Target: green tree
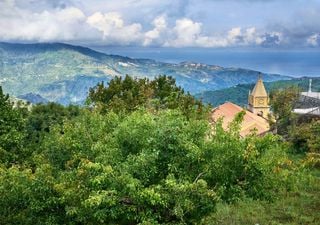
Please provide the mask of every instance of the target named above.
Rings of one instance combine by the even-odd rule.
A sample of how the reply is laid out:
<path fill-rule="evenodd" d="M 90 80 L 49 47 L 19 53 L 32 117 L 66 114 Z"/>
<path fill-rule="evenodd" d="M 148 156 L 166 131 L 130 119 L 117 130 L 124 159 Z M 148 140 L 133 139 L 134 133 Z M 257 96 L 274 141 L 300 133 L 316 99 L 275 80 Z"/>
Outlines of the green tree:
<path fill-rule="evenodd" d="M 275 125 L 278 133 L 283 135 L 287 135 L 288 134 L 289 126 L 295 123 L 295 120 L 293 112 L 292 114 L 293 108 L 299 97 L 299 88 L 295 87 L 296 86 L 292 86 L 284 89 L 279 89 L 275 90 L 270 93 L 270 104 L 274 115 L 276 120 L 276 124 Z"/>
<path fill-rule="evenodd" d="M 315 120 L 308 123 L 302 123 L 292 127 L 290 130 L 289 142 L 290 142 L 294 151 L 294 152 L 301 153 L 311 152 L 316 153 L 320 153 L 320 123 L 319 119 L 318 121 Z"/>
<path fill-rule="evenodd" d="M 7 165 L 16 163 L 20 162 L 25 158 L 26 154 L 23 149 L 23 141 L 26 135 L 25 130 L 25 121 L 21 112 L 18 108 L 14 108 L 13 104 L 10 100 L 9 95 L 3 93 L 1 86 L 0 87 L 0 161 Z"/>
<path fill-rule="evenodd" d="M 116 77 L 109 82 L 107 87 L 105 87 L 103 82 L 98 84 L 97 86 L 89 90 L 88 102 L 96 105 L 102 112 L 106 112 L 108 110 L 112 110 L 116 112 L 131 112 L 137 109 L 138 106 L 144 106 L 148 98 L 148 86 L 147 88 L 149 82 L 146 78 L 142 79 L 135 79 L 127 75 L 126 75 L 124 79 L 121 77 Z"/>
<path fill-rule="evenodd" d="M 196 99 L 188 93 L 185 93 L 181 87 L 176 86 L 175 80 L 172 77 L 163 75 L 158 77 L 151 81 L 145 78 L 143 79 L 135 79 L 127 75 L 124 79 L 121 77 L 116 77 L 109 82 L 106 88 L 103 83 L 99 83 L 96 87 L 90 89 L 87 102 L 94 105 L 100 112 L 104 112 L 113 111 L 117 113 L 123 112 L 126 113 L 132 112 L 142 107 L 152 110 L 167 109 L 180 109 L 188 118 L 193 117 L 202 118 L 206 117 L 209 107 L 203 105 L 201 101 Z"/>
<path fill-rule="evenodd" d="M 62 105 L 55 103 L 49 103 L 45 104 L 33 105 L 30 112 L 28 114 L 26 124 L 29 142 L 27 143 L 36 144 L 42 140 L 43 136 L 50 131 L 50 128 L 55 125 L 62 126 L 63 122 L 79 115 L 81 110 L 79 106 L 70 105 L 66 107 Z M 34 145 L 30 147 L 35 147 Z"/>

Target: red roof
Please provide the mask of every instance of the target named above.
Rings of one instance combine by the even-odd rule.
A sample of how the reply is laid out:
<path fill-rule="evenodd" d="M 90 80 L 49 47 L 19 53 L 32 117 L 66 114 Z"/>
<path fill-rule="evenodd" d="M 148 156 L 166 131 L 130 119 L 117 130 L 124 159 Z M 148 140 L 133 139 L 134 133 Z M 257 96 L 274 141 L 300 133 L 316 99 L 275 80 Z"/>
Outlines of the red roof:
<path fill-rule="evenodd" d="M 244 137 L 245 136 L 251 133 L 255 130 L 255 132 L 259 135 L 261 135 L 265 133 L 270 130 L 268 121 L 264 118 L 257 115 L 237 105 L 230 102 L 227 102 L 213 109 L 211 117 L 215 123 L 218 119 L 223 118 L 223 124 L 222 124 L 224 129 L 228 129 L 230 122 L 232 122 L 237 114 L 245 110 L 245 114 L 241 126 L 240 135 Z"/>

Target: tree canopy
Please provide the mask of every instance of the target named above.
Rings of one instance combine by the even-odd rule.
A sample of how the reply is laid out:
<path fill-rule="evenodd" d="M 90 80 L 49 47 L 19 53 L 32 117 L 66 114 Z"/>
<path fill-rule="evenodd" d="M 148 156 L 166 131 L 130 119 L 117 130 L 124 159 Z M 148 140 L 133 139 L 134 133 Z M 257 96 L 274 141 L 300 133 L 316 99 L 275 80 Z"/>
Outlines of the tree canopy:
<path fill-rule="evenodd" d="M 28 112 L 12 107 L 8 95 L 4 95 L 0 88 L 0 147 L 1 151 L 0 174 L 0 220 L 2 224 L 119 224 L 123 225 L 136 224 L 198 224 L 209 215 L 214 213 L 220 203 L 231 204 L 246 199 L 250 199 L 271 202 L 275 200 L 280 192 L 288 192 L 294 187 L 296 167 L 287 155 L 288 147 L 278 135 L 269 134 L 263 137 L 253 135 L 243 138 L 239 134 L 239 128 L 243 115 L 239 114 L 226 132 L 222 127 L 222 123 L 210 124 L 206 117 L 207 107 L 175 85 L 175 81 L 171 77 L 161 76 L 152 81 L 145 80 L 128 77 L 112 79 L 107 87 L 102 83 L 91 89 L 88 98 L 89 107 L 63 106 L 53 103 L 33 106 Z M 319 126 L 316 122 L 312 127 L 312 136 L 308 142 L 309 149 L 317 149 Z"/>
<path fill-rule="evenodd" d="M 132 112 L 142 107 L 152 110 L 165 109 L 179 109 L 188 117 L 204 117 L 208 109 L 201 101 L 196 99 L 188 93 L 185 93 L 184 90 L 176 85 L 174 78 L 164 75 L 156 77 L 155 79 L 151 81 L 146 78 L 139 79 L 126 75 L 125 78 L 120 77 L 116 77 L 109 82 L 107 88 L 103 82 L 98 84 L 96 87 L 90 89 L 87 101 L 90 104 L 92 104 L 102 112 L 112 111 L 117 112 L 123 112 L 125 113 Z"/>

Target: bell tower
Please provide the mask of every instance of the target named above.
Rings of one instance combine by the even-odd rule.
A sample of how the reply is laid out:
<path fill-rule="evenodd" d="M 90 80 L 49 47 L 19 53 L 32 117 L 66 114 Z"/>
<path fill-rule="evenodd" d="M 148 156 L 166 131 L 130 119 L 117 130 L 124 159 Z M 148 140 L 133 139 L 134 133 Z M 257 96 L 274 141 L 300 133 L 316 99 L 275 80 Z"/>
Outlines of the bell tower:
<path fill-rule="evenodd" d="M 249 92 L 248 101 L 248 110 L 255 114 L 259 115 L 265 118 L 267 118 L 270 111 L 269 98 L 262 80 L 261 74 L 259 74 L 259 77 L 252 92 Z"/>

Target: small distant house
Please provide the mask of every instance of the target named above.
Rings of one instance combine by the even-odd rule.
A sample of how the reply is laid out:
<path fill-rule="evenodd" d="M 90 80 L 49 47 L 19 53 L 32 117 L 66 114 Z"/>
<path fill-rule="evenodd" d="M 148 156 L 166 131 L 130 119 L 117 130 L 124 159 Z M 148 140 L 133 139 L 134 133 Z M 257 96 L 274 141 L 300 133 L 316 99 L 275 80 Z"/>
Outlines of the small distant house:
<path fill-rule="evenodd" d="M 313 92 L 312 89 L 312 79 L 310 79 L 309 82 L 309 88 L 307 92 L 302 92 L 301 91 L 299 100 L 293 112 L 300 115 L 319 116 L 320 116 L 320 92 Z"/>
<path fill-rule="evenodd" d="M 220 119 L 224 120 L 222 125 L 224 129 L 227 129 L 229 125 L 234 119 L 236 115 L 243 111 L 246 112 L 245 113 L 240 129 L 240 136 L 244 137 L 254 132 L 258 135 L 263 135 L 269 132 L 270 128 L 269 123 L 267 119 L 269 112 L 270 114 L 269 98 L 265 88 L 261 77 L 260 76 L 253 90 L 249 93 L 248 102 L 248 108 L 246 109 L 239 106 L 231 102 L 227 102 L 217 107 L 212 110 L 211 119 L 213 123 L 217 122 Z"/>

